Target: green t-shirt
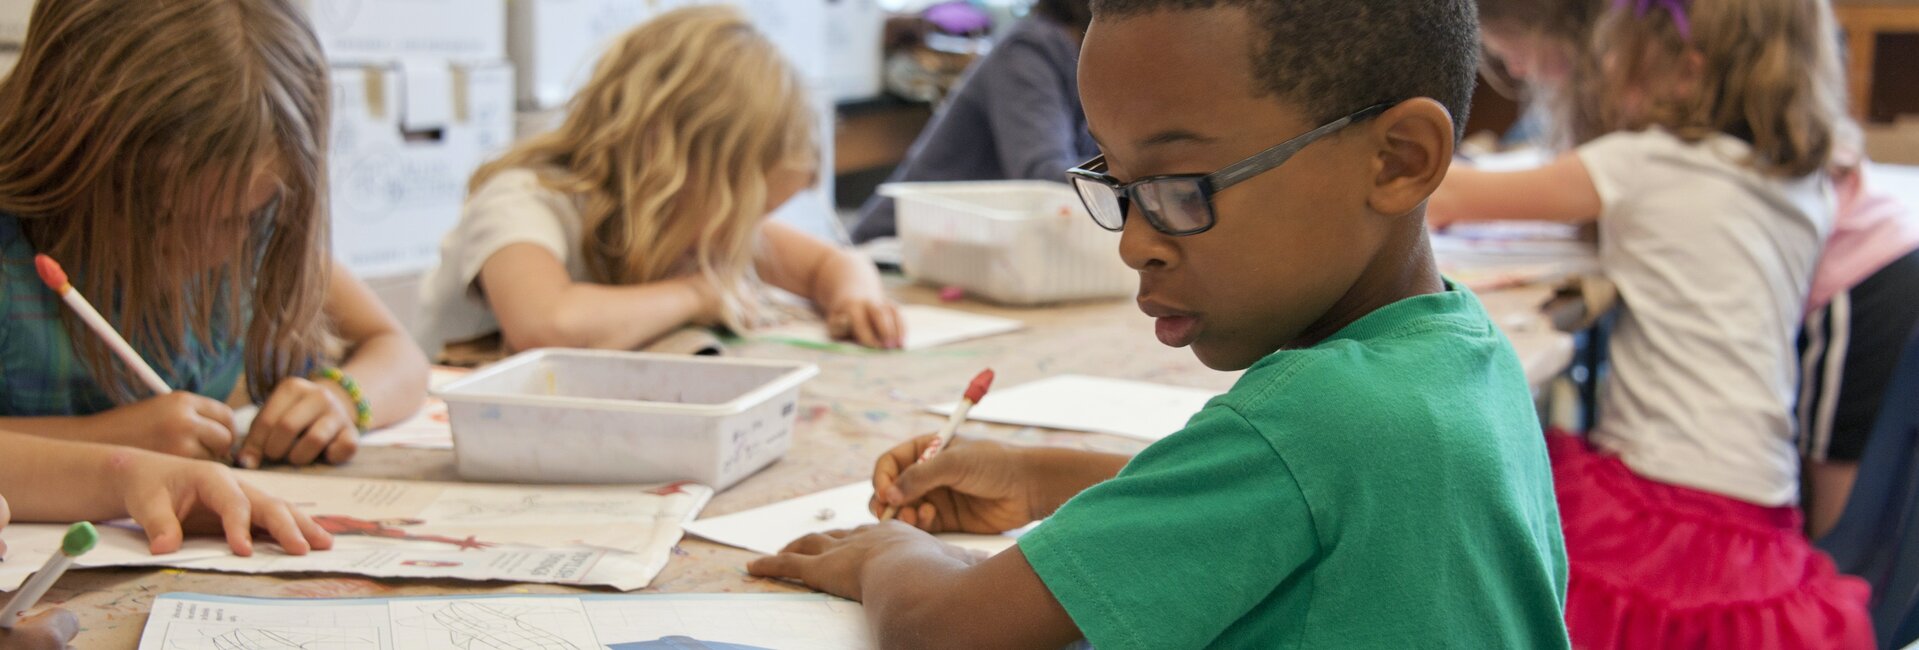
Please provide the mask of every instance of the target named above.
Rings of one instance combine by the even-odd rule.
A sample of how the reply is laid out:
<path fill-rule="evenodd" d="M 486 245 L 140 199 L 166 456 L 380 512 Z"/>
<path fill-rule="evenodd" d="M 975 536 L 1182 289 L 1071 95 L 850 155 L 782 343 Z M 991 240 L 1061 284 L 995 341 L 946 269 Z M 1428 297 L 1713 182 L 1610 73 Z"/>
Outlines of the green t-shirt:
<path fill-rule="evenodd" d="M 1547 453 L 1522 369 L 1509 343 L 1468 291 L 1449 287 L 1449 291 L 1407 299 L 1377 310 L 1312 348 L 1276 352 L 1255 364 L 1229 392 L 1213 400 L 1180 431 L 1140 452 L 1115 478 L 1085 490 L 1017 543 L 1032 566 L 1091 643 L 1102 650 L 1193 648 L 1566 648 L 1563 609 L 1567 570 Z"/>

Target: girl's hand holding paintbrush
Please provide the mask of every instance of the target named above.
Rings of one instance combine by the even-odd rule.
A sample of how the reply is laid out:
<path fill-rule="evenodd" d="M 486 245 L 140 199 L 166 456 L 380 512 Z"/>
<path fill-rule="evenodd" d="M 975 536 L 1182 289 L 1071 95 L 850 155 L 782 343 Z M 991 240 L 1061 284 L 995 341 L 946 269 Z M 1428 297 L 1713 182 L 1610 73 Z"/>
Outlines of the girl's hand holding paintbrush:
<path fill-rule="evenodd" d="M 80 427 L 76 427 L 72 439 L 131 447 L 187 458 L 228 462 L 236 436 L 233 409 L 224 403 L 186 391 L 178 391 L 149 398 L 91 416 Z"/>
<path fill-rule="evenodd" d="M 99 414 L 69 436 L 96 442 L 134 447 L 189 458 L 234 461 L 249 469 L 258 468 L 264 460 L 283 460 L 302 466 L 323 459 L 333 463 L 345 462 L 356 453 L 359 428 L 370 418 L 365 402 L 354 394 L 354 383 L 336 369 L 330 381 L 290 378 L 280 383 L 265 402 L 237 459 L 231 451 L 238 431 L 232 409 L 224 403 L 184 391 L 174 391 L 131 345 L 74 286 L 59 263 L 44 254 L 35 258 L 36 271 L 47 288 L 57 294 L 106 345 L 153 396 L 148 399 Z M 363 314 L 342 325 L 357 330 L 378 330 L 384 324 Z"/>

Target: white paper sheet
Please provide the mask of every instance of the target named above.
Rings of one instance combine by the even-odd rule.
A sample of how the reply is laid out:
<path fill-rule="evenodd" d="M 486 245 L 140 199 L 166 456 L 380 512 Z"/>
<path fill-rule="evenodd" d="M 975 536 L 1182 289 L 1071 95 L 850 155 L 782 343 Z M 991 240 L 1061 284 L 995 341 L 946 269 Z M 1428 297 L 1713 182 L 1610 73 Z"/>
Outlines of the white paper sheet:
<path fill-rule="evenodd" d="M 358 538 L 336 543 L 336 549 L 297 557 L 269 551 L 247 558 L 228 555 L 199 560 L 168 562 L 165 566 L 191 570 L 253 574 L 344 573 L 379 578 L 408 578 L 495 581 L 609 587 L 627 592 L 647 586 L 670 559 L 670 549 L 657 553 L 631 553 L 586 546 L 543 548 L 505 545 L 463 550 L 447 546 L 378 539 Z M 199 548 L 219 543 L 211 540 L 197 540 L 192 543 Z"/>
<path fill-rule="evenodd" d="M 228 556 L 231 551 L 222 543 L 216 548 L 209 546 L 193 546 L 165 556 L 152 556 L 144 532 L 115 525 L 96 526 L 101 538 L 94 549 L 80 558 L 79 567 L 95 567 L 152 565 Z M 59 551 L 67 526 L 61 525 L 13 524 L 0 531 L 0 539 L 4 539 L 8 546 L 4 562 L 0 562 L 0 591 L 16 590 L 54 553 Z"/>
<path fill-rule="evenodd" d="M 519 648 L 550 650 L 664 650 L 703 647 L 715 650 L 855 650 L 872 647 L 861 605 L 823 595 L 757 594 L 700 594 L 541 596 L 485 596 L 330 600 L 250 599 L 175 592 L 156 599 L 138 647 L 147 650 L 247 650 L 273 648 L 302 648 L 310 650 L 469 650 Z"/>
<path fill-rule="evenodd" d="M 687 532 L 712 541 L 765 554 L 776 554 L 792 540 L 808 534 L 856 527 L 878 522 L 867 508 L 873 492 L 870 484 L 863 482 L 844 486 L 737 513 L 694 521 L 685 525 Z M 999 535 L 943 534 L 939 539 L 955 545 L 991 554 L 1013 546 L 1027 528 Z"/>
<path fill-rule="evenodd" d="M 271 472 L 241 472 L 243 478 L 298 505 L 335 534 L 335 549 L 299 557 L 285 555 L 269 542 L 257 544 L 254 558 L 232 556 L 222 538 L 190 538 L 178 554 L 149 556 L 144 533 L 125 521 L 103 525 L 101 545 L 76 561 L 76 567 L 158 566 L 245 573 L 335 572 L 380 577 L 421 577 L 610 586 L 629 591 L 646 585 L 663 568 L 682 535 L 681 524 L 694 518 L 713 493 L 702 485 L 562 487 L 441 483 L 327 477 Z M 15 589 L 45 556 L 57 548 L 64 525 L 14 525 L 0 531 L 16 561 L 0 563 L 0 589 Z"/>
<path fill-rule="evenodd" d="M 969 419 L 997 423 L 1112 434 L 1154 442 L 1176 432 L 1217 393 L 1205 390 L 1115 379 L 1075 375 L 1061 375 L 1055 377 L 991 392 L 969 412 Z M 932 412 L 949 415 L 957 406 L 956 402 L 929 407 Z"/>
<path fill-rule="evenodd" d="M 1025 327 L 1024 323 L 1015 320 L 924 305 L 906 305 L 901 307 L 900 312 L 906 332 L 903 350 L 918 350 L 1017 331 Z M 790 340 L 821 344 L 834 343 L 821 322 L 803 321 L 752 332 L 754 338 Z"/>

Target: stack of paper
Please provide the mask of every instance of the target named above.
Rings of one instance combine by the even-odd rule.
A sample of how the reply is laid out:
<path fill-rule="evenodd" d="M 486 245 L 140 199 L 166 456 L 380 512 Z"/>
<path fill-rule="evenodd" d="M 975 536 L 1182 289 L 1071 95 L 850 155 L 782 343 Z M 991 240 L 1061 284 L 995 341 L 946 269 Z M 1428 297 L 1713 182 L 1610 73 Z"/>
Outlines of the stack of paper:
<path fill-rule="evenodd" d="M 1487 222 L 1455 225 L 1431 236 L 1432 246 L 1442 273 L 1474 290 L 1487 291 L 1520 285 L 1555 281 L 1571 275 L 1594 272 L 1598 269 L 1596 246 L 1580 238 L 1577 227 L 1564 224 L 1540 222 Z"/>

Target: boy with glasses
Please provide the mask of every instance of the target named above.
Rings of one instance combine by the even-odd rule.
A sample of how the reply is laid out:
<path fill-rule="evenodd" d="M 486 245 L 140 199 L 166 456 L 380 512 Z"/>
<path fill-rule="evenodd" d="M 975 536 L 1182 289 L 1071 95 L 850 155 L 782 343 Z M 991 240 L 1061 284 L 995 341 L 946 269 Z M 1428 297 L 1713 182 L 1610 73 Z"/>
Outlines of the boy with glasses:
<path fill-rule="evenodd" d="M 1445 175 L 1472 90 L 1477 47 L 1472 0 L 1097 0 L 1081 59 L 1081 94 L 1092 131 L 1105 154 L 1068 174 L 1100 226 L 1123 232 L 1119 253 L 1141 275 L 1140 304 L 1164 345 L 1189 346 L 1209 368 L 1246 371 L 1235 387 L 1194 416 L 1185 428 L 1132 457 L 965 439 L 927 462 L 915 462 L 930 436 L 903 444 L 878 459 L 873 510 L 899 505 L 901 521 L 804 538 L 748 569 L 863 601 L 882 646 L 923 647 L 1058 647 L 1081 637 L 1102 649 L 1216 647 L 1567 647 L 1562 615 L 1566 568 L 1544 443 L 1517 357 L 1473 296 L 1439 277 L 1423 227 L 1423 204 Z M 999 532 L 1047 519 L 1006 552 L 982 559 L 940 544 L 927 531 Z"/>

